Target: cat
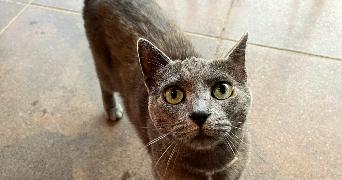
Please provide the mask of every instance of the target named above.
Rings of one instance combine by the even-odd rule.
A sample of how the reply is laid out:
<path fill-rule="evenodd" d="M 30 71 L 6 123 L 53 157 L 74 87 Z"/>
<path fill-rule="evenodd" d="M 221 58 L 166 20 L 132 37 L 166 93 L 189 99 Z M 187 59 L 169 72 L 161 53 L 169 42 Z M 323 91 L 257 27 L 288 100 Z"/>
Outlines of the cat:
<path fill-rule="evenodd" d="M 249 136 L 245 130 L 245 123 L 251 107 L 251 94 L 247 84 L 247 75 L 245 65 L 245 53 L 247 38 L 247 34 L 231 49 L 225 57 L 211 60 L 203 59 L 201 54 L 196 51 L 189 40 L 180 29 L 153 0 L 85 0 L 83 15 L 87 38 L 89 42 L 100 84 L 105 113 L 109 120 L 117 120 L 123 117 L 123 109 L 113 96 L 113 92 L 118 92 L 122 96 L 125 112 L 151 156 L 154 179 L 161 180 L 172 179 L 177 180 L 190 179 L 197 180 L 208 179 L 217 180 L 228 179 L 240 179 L 248 161 L 249 147 Z"/>

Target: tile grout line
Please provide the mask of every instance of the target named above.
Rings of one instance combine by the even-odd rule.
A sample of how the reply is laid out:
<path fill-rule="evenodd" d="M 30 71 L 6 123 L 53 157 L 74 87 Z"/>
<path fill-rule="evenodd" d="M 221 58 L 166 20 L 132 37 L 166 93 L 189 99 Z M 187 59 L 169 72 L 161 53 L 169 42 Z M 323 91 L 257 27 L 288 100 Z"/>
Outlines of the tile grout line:
<path fill-rule="evenodd" d="M 33 2 L 32 3 L 22 2 L 10 0 L 0 0 L 0 1 L 4 2 L 13 3 L 17 4 L 26 5 L 42 8 L 52 10 L 59 11 L 63 12 L 76 14 L 81 15 L 81 12 L 77 11 L 76 11 L 65 9 L 49 6 L 38 4 L 37 4 Z"/>
<path fill-rule="evenodd" d="M 28 4 L 26 4 L 24 8 L 9 22 L 0 32 L 0 37 L 10 25 L 23 13 L 33 0 L 30 0 Z"/>
<path fill-rule="evenodd" d="M 270 46 L 263 45 L 254 43 L 246 43 L 248 44 L 259 47 L 271 49 L 276 50 L 288 52 L 293 53 L 299 54 L 306 55 L 314 57 L 323 58 L 331 60 L 340 61 L 342 62 L 342 59 L 332 57 L 321 55 L 315 54 L 299 51 L 288 49 L 281 48 Z M 234 39 L 234 42 L 238 42 L 239 41 L 235 41 Z M 232 41 L 233 41 L 233 40 L 229 40 Z"/>
<path fill-rule="evenodd" d="M 309 53 L 306 52 L 293 50 L 289 49 L 281 48 L 270 46 L 254 43 L 247 42 L 247 45 L 249 45 L 265 48 L 275 50 L 283 51 L 293 53 L 299 54 L 306 55 L 310 56 L 315 57 L 323 58 L 331 60 L 342 61 L 342 59 L 338 58 L 332 57 L 321 55 Z M 222 41 L 228 41 L 236 43 L 238 42 L 238 40 L 226 39 L 222 39 Z M 206 35 L 201 35 L 204 36 Z"/>
<path fill-rule="evenodd" d="M 200 34 L 186 31 L 182 31 L 186 34 L 196 36 L 206 38 L 218 39 L 220 37 L 208 35 L 204 34 Z"/>
<path fill-rule="evenodd" d="M 221 44 L 222 38 L 224 34 L 228 21 L 232 8 L 234 1 L 234 0 L 231 1 L 231 2 L 225 18 L 222 29 L 221 28 L 220 36 L 219 36 L 215 51 L 213 56 L 213 60 L 214 59 L 218 58 L 216 57 L 219 50 Z"/>
<path fill-rule="evenodd" d="M 46 6 L 38 4 L 33 3 L 29 5 L 31 6 L 38 7 L 40 8 L 52 10 L 59 11 L 67 13 L 71 13 L 79 15 L 83 14 L 82 13 L 77 11 L 70 10 L 54 7 Z"/>
<path fill-rule="evenodd" d="M 293 50 L 284 48 L 281 48 L 270 46 L 254 43 L 252 43 L 248 42 L 247 44 L 259 47 L 261 47 L 276 50 L 283 51 L 300 54 L 316 57 L 330 59 L 328 60 L 333 60 L 342 61 L 342 59 L 340 58 L 331 57 L 322 55 L 316 54 L 300 51 Z M 184 31 L 185 34 L 201 37 L 206 38 L 219 39 L 218 37 L 214 36 L 207 35 L 205 34 L 199 34 L 191 32 Z M 220 41 L 220 42 L 224 41 L 228 41 L 236 43 L 239 41 L 237 40 L 221 38 Z"/>

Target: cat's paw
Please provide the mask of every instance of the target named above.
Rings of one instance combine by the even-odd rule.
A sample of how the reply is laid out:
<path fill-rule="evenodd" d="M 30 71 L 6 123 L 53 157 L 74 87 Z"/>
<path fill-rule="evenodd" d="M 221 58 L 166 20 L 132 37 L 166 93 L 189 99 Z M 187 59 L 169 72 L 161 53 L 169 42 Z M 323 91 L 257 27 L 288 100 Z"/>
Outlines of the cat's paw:
<path fill-rule="evenodd" d="M 113 121 L 116 121 L 122 118 L 123 114 L 123 110 L 121 106 L 119 105 L 117 105 L 117 107 L 110 109 L 111 110 L 107 113 L 106 114 L 107 119 L 109 119 Z"/>

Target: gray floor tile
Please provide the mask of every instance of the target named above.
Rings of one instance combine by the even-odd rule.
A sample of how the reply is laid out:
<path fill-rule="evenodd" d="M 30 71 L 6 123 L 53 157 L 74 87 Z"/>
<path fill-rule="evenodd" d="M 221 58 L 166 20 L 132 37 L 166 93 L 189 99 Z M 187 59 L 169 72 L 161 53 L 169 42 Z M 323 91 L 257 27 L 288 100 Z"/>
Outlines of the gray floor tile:
<path fill-rule="evenodd" d="M 217 38 L 213 38 L 202 36 L 195 35 L 189 34 L 188 35 L 188 36 L 195 47 L 196 51 L 200 53 L 203 57 L 204 58 L 208 59 L 212 59 L 215 51 L 216 49 L 216 45 L 218 40 Z"/>
<path fill-rule="evenodd" d="M 338 0 L 314 1 L 309 0 L 299 1 L 292 0 L 288 1 L 272 1 L 262 0 L 256 2 L 252 0 L 235 1 L 226 27 L 224 38 L 228 38 L 232 40 L 237 40 L 247 31 L 250 35 L 250 42 L 268 46 L 293 50 L 330 57 L 342 59 L 342 46 L 340 42 L 342 41 L 342 2 Z"/>
<path fill-rule="evenodd" d="M 29 0 L 14 0 L 12 1 L 22 2 L 26 2 L 27 3 L 31 1 Z"/>
<path fill-rule="evenodd" d="M 46 6 L 58 8 L 75 11 L 81 12 L 83 7 L 83 4 L 84 0 L 69 0 L 65 1 L 55 0 L 34 0 L 33 3 L 33 4 L 37 4 Z"/>
<path fill-rule="evenodd" d="M 227 12 L 231 3 L 231 0 L 202 1 L 200 0 L 190 0 L 186 1 L 180 0 L 156 0 L 161 7 L 167 11 L 169 15 L 179 23 L 182 29 L 189 32 L 203 34 L 217 37 L 220 35 L 225 18 L 226 18 Z"/>
<path fill-rule="evenodd" d="M 13 3 L 5 2 L 0 1 L 0 31 L 7 26 L 10 21 L 21 11 L 24 7 L 25 6 Z"/>

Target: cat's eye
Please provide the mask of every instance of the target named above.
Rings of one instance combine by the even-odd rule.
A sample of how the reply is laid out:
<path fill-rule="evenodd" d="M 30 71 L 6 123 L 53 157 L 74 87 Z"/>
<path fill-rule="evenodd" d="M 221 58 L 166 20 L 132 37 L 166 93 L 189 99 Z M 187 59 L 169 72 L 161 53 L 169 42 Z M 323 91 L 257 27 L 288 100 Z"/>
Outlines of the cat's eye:
<path fill-rule="evenodd" d="M 170 87 L 172 88 L 168 88 L 165 93 L 165 98 L 168 103 L 172 104 L 176 104 L 180 103 L 183 99 L 184 95 L 181 89 L 180 89 L 176 87 Z"/>
<path fill-rule="evenodd" d="M 231 96 L 232 92 L 232 88 L 229 84 L 225 83 L 220 83 L 216 85 L 215 85 L 213 89 L 212 93 L 214 97 L 220 100 L 226 99 Z"/>

